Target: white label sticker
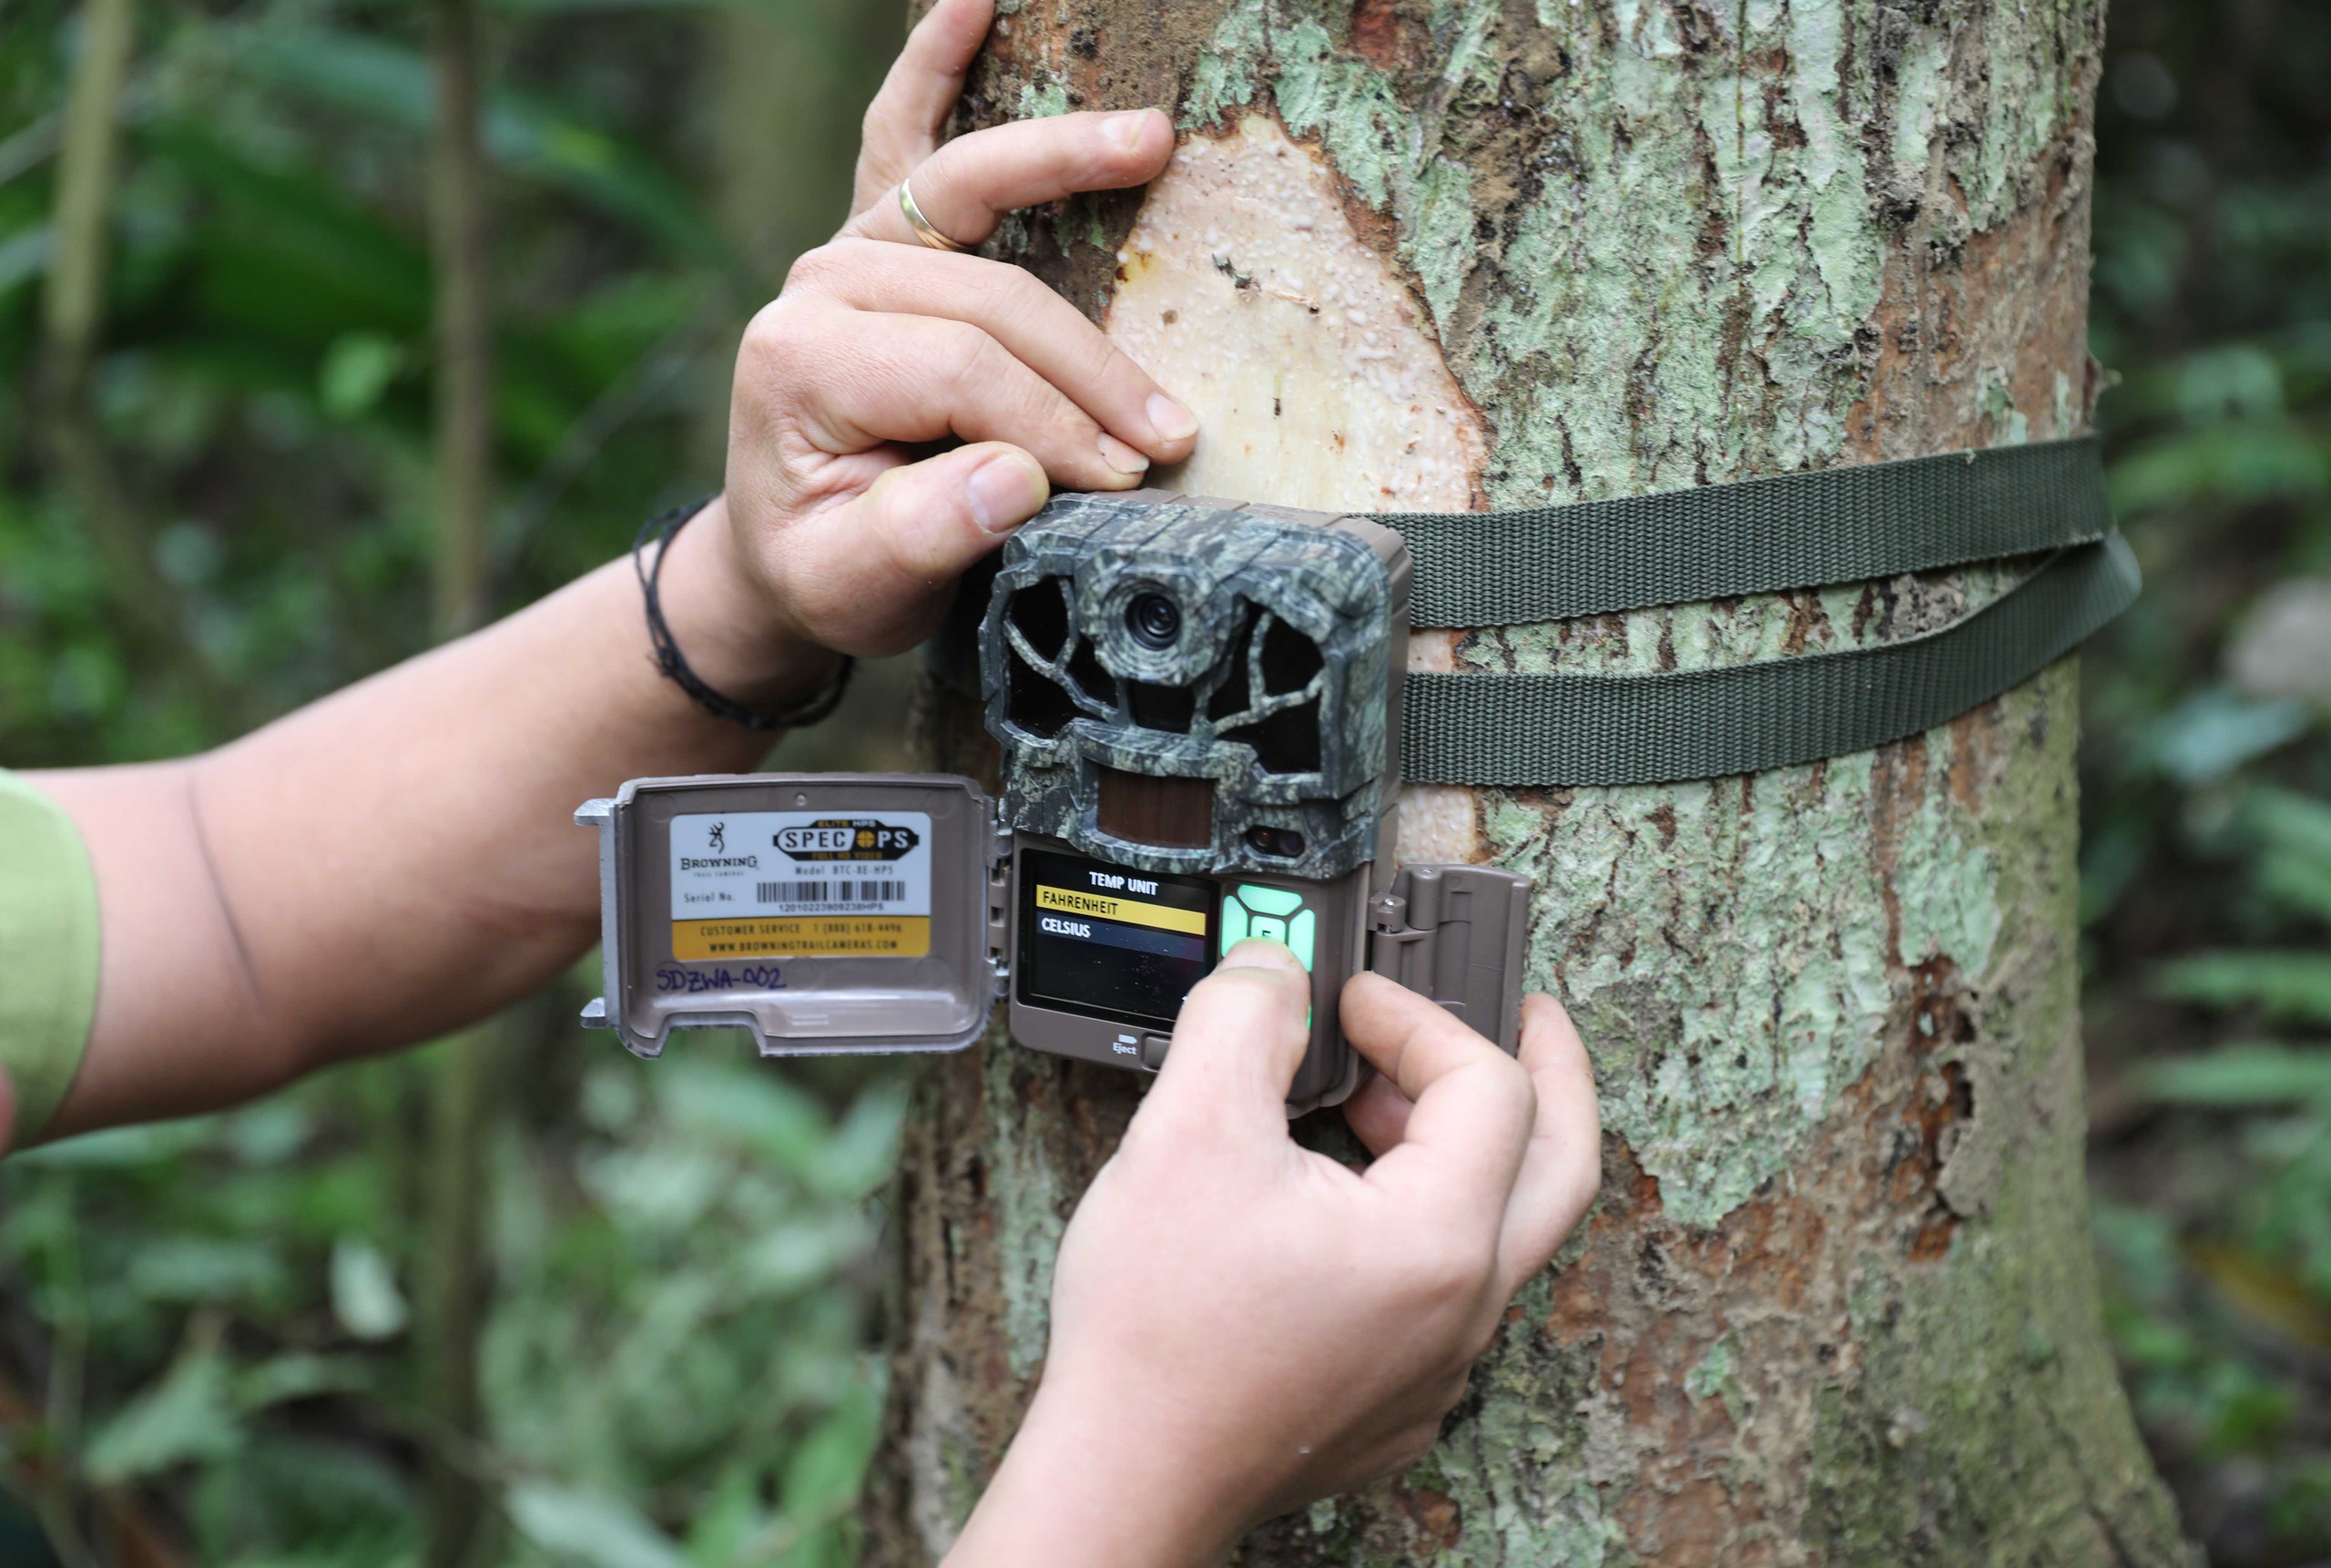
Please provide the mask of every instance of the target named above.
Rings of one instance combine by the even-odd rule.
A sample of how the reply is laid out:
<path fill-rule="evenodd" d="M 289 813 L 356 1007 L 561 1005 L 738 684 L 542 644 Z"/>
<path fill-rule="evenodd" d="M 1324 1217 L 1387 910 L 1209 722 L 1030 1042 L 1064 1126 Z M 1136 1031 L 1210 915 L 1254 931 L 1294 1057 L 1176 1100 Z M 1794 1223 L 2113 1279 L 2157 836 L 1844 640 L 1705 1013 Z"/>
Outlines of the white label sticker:
<path fill-rule="evenodd" d="M 753 917 L 840 915 L 928 916 L 931 912 L 931 818 L 921 812 L 796 811 L 692 815 L 675 818 L 670 825 L 671 918 L 676 921 Z"/>

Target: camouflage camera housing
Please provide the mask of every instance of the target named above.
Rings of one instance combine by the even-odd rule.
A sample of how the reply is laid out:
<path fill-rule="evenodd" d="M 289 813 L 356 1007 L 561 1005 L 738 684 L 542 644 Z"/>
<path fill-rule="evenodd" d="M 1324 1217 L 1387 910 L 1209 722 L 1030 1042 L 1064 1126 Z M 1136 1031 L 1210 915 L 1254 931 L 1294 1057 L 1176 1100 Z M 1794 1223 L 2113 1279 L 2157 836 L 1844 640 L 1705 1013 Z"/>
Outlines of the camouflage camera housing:
<path fill-rule="evenodd" d="M 1058 840 L 1096 858 L 1156 871 L 1266 873 L 1331 881 L 1387 853 L 1383 818 L 1397 791 L 1400 688 L 1408 630 L 1409 560 L 1397 533 L 1373 523 L 1145 492 L 1125 496 L 1064 495 L 1006 544 L 980 636 L 987 726 L 1003 748 L 1003 820 L 1013 830 Z"/>
<path fill-rule="evenodd" d="M 1337 1024 L 1339 991 L 1369 952 L 1369 918 L 1390 874 L 1400 694 L 1408 627 L 1409 560 L 1398 533 L 1371 522 L 1155 493 L 1062 496 L 1005 545 L 980 633 L 986 721 L 1003 753 L 999 825 L 1012 835 L 1011 1033 L 1021 1044 L 1055 1054 L 1155 1070 L 1162 1062 L 1183 993 L 1244 935 L 1285 942 L 1312 976 L 1311 1044 L 1288 1093 L 1291 1112 L 1342 1100 L 1359 1083 L 1359 1064 Z"/>

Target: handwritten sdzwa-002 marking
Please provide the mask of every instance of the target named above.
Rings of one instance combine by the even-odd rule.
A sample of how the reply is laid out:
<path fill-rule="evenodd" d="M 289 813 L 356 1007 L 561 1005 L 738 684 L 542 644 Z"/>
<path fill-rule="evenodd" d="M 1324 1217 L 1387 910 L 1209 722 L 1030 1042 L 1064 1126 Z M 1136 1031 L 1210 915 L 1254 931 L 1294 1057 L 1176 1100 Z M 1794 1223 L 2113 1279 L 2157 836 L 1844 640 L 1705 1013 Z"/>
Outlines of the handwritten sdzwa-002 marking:
<path fill-rule="evenodd" d="M 681 993 L 692 994 L 745 987 L 771 990 L 786 988 L 779 967 L 754 965 L 733 971 L 724 967 L 708 971 L 686 970 L 674 967 L 659 968 L 657 972 L 657 990 L 660 993 Z"/>

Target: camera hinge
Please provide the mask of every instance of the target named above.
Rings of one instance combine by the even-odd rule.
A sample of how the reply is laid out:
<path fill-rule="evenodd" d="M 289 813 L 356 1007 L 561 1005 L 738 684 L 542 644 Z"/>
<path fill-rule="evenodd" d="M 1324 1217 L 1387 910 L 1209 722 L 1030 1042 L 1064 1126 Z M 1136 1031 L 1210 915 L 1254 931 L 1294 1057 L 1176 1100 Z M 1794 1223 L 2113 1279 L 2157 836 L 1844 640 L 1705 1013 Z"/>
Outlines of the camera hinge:
<path fill-rule="evenodd" d="M 1429 998 L 1510 1053 L 1519 1043 L 1519 986 L 1512 982 L 1522 970 L 1532 880 L 1517 873 L 1489 868 L 1458 865 L 1410 865 L 1399 869 L 1389 891 L 1370 901 L 1370 971 Z"/>

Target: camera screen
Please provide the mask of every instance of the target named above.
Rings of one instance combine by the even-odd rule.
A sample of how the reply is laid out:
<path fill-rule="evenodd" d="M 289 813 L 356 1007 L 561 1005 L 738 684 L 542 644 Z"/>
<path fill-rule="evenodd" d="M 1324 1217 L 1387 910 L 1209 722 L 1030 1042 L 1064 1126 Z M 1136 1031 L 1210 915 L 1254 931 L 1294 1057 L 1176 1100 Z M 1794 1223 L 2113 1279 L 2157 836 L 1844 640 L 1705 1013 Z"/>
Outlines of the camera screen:
<path fill-rule="evenodd" d="M 1070 854 L 1028 850 L 1021 854 L 1019 984 L 1022 1000 L 1122 1022 L 1170 1025 L 1187 993 L 1214 965 L 1217 889 L 1213 881 L 1135 871 Z"/>

